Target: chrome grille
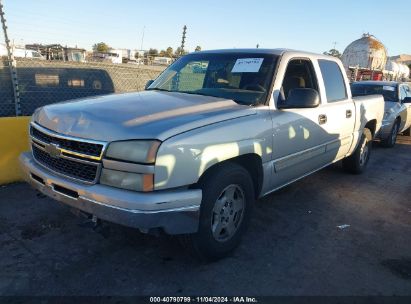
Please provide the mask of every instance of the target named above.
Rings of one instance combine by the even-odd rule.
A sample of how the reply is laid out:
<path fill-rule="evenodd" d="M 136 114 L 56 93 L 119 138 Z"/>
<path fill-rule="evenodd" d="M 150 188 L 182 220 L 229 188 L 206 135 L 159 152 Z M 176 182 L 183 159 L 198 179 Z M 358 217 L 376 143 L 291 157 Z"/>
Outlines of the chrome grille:
<path fill-rule="evenodd" d="M 96 183 L 102 166 L 101 160 L 105 147 L 106 143 L 94 141 L 89 141 L 62 135 L 44 128 L 32 122 L 30 126 L 30 131 L 32 142 L 32 148 L 33 156 L 37 163 L 57 174 L 73 179 L 87 183 Z"/>
<path fill-rule="evenodd" d="M 51 157 L 48 153 L 39 148 L 32 144 L 32 149 L 34 158 L 41 164 L 59 173 L 73 178 L 82 180 L 86 182 L 94 182 L 96 178 L 98 170 L 98 164 L 93 165 L 91 164 L 86 164 L 62 158 L 55 158 Z"/>
<path fill-rule="evenodd" d="M 31 136 L 40 141 L 47 144 L 53 143 L 58 144 L 60 148 L 66 149 L 77 153 L 81 153 L 86 154 L 91 156 L 100 157 L 103 149 L 103 144 L 98 144 L 86 142 L 72 140 L 56 137 L 51 136 L 31 126 L 30 131 Z"/>

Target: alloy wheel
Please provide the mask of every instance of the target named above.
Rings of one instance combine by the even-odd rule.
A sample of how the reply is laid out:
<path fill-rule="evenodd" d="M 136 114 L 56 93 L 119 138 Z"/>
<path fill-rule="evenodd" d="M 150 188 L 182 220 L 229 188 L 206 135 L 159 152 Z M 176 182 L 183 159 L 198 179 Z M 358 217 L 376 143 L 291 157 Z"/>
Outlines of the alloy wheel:
<path fill-rule="evenodd" d="M 212 232 L 214 239 L 220 242 L 225 242 L 232 238 L 238 230 L 243 219 L 245 204 L 245 196 L 244 192 L 239 185 L 232 185 L 234 184 L 228 186 L 222 191 L 214 205 L 211 226 Z"/>

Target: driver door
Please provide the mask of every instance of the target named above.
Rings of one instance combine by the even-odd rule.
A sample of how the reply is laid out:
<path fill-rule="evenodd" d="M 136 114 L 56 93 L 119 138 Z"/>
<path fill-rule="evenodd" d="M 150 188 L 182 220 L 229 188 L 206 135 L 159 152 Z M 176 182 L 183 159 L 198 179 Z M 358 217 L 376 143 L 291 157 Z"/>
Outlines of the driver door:
<path fill-rule="evenodd" d="M 327 121 L 320 119 L 325 115 L 323 105 L 314 108 L 305 108 L 277 109 L 272 111 L 273 131 L 273 166 L 274 172 L 272 180 L 272 188 L 275 189 L 303 176 L 325 165 L 327 161 L 325 156 L 326 152 L 326 143 L 330 141 L 330 136 L 324 127 Z M 289 61 L 286 69 L 277 104 L 286 104 L 288 95 L 291 90 L 297 88 L 310 88 L 319 91 L 317 77 L 312 60 L 303 58 L 296 58 Z"/>

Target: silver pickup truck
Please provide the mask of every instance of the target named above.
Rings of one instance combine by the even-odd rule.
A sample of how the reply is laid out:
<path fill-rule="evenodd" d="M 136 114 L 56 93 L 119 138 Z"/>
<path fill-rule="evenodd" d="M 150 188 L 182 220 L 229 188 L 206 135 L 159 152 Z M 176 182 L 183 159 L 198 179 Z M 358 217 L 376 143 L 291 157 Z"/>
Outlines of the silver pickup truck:
<path fill-rule="evenodd" d="M 395 145 L 398 133 L 402 133 L 405 135 L 410 135 L 411 127 L 411 88 L 408 84 L 391 81 L 363 81 L 359 82 L 355 82 L 351 84 L 352 96 L 360 96 L 376 94 L 383 96 L 385 103 L 385 111 L 381 129 L 377 136 L 381 140 L 381 144 L 386 147 L 392 147 Z"/>
<path fill-rule="evenodd" d="M 145 92 L 112 95 L 50 105 L 39 109 L 34 113 L 30 127 L 32 152 L 21 154 L 20 159 L 27 181 L 34 187 L 52 198 L 100 219 L 138 228 L 146 233 L 162 231 L 169 234 L 178 234 L 196 253 L 207 259 L 216 259 L 226 255 L 237 246 L 246 229 L 255 200 L 341 159 L 344 168 L 353 173 L 362 173 L 370 157 L 371 141 L 380 128 L 384 113 L 384 99 L 380 95 L 352 98 L 349 84 L 340 61 L 332 57 L 282 49 L 268 50 L 235 50 L 194 52 L 181 58 L 169 67 L 154 81 L 149 82 Z"/>

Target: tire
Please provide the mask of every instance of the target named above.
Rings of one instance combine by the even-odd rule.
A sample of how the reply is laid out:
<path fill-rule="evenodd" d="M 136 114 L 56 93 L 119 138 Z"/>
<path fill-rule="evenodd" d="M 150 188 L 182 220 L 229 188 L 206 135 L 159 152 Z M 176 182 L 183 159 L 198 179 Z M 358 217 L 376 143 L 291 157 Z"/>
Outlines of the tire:
<path fill-rule="evenodd" d="M 183 236 L 180 239 L 185 247 L 203 261 L 213 261 L 225 257 L 231 253 L 239 244 L 243 235 L 246 231 L 255 199 L 253 182 L 247 170 L 235 163 L 229 162 L 215 168 L 204 177 L 199 184 L 203 192 L 203 196 L 200 211 L 200 216 L 199 229 L 197 233 Z"/>
<path fill-rule="evenodd" d="M 402 132 L 404 133 L 401 133 L 405 136 L 411 136 L 411 127 L 409 128 Z"/>
<path fill-rule="evenodd" d="M 399 123 L 400 122 L 396 121 L 393 126 L 391 130 L 390 135 L 385 139 L 381 140 L 381 145 L 384 147 L 390 148 L 394 147 L 396 142 L 399 129 Z"/>
<path fill-rule="evenodd" d="M 372 135 L 369 129 L 365 129 L 362 135 L 359 143 L 356 149 L 353 154 L 346 158 L 342 162 L 343 168 L 348 172 L 354 174 L 360 174 L 364 172 L 368 163 L 370 157 L 372 145 Z"/>

